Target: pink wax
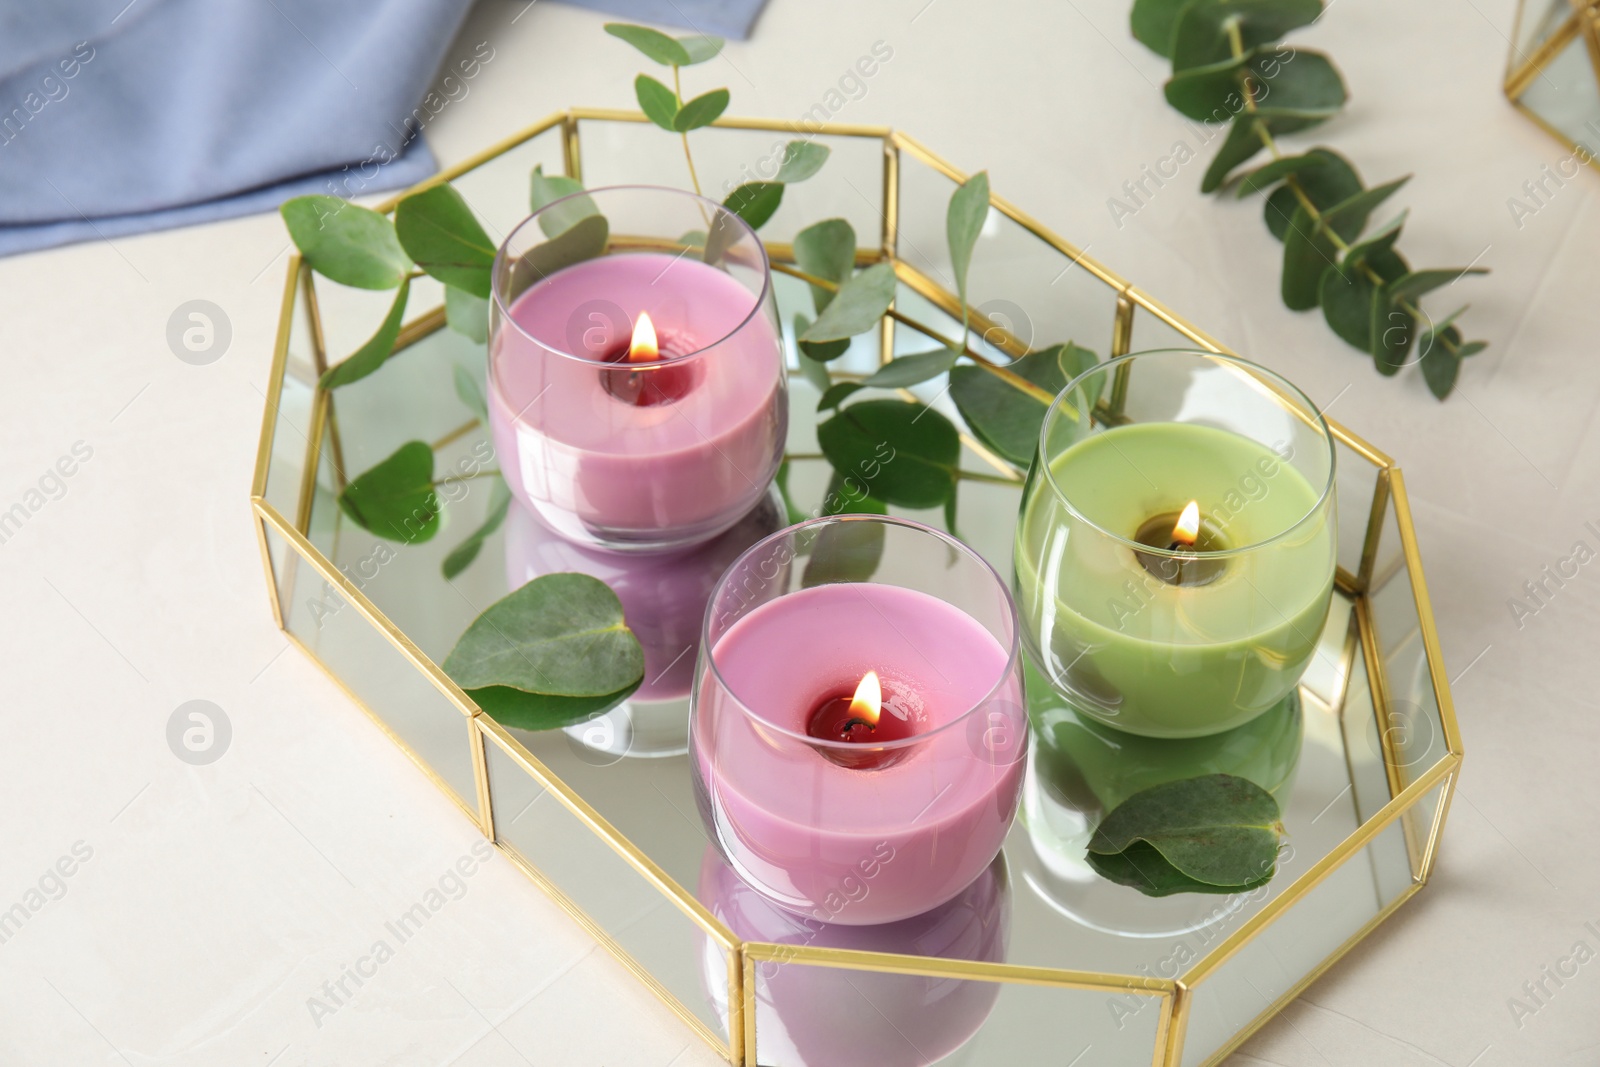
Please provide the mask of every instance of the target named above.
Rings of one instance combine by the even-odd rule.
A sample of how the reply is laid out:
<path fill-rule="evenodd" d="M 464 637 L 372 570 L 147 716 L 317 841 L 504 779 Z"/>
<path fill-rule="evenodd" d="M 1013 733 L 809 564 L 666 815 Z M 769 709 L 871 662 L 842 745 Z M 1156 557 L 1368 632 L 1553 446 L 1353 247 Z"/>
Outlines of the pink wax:
<path fill-rule="evenodd" d="M 491 350 L 489 415 L 494 441 L 506 481 L 517 497 L 563 536 L 621 547 L 681 545 L 707 538 L 731 526 L 763 496 L 780 460 L 788 421 L 782 350 L 770 304 L 728 274 L 689 256 L 626 252 L 583 261 L 537 282 L 515 299 L 495 330 Z M 610 357 L 626 342 L 639 313 L 648 312 L 660 337 L 663 369 L 688 391 L 665 402 L 641 405 L 622 399 L 606 386 Z"/>
<path fill-rule="evenodd" d="M 998 998 L 1001 983 L 935 976 L 845 970 L 763 959 L 754 968 L 759 1062 L 812 1067 L 927 1067 L 963 1046 L 986 1022 Z M 1010 896 L 1005 861 L 996 858 L 963 892 L 937 908 L 902 921 L 873 926 L 843 926 L 802 918 L 777 908 L 744 884 L 711 847 L 702 861 L 697 897 L 740 939 L 806 948 L 840 949 L 1001 963 L 1005 958 L 1010 921 Z M 727 965 L 720 946 L 706 937 L 703 955 L 705 985 L 720 1016 L 727 1021 Z"/>
<path fill-rule="evenodd" d="M 911 589 L 876 583 L 836 583 L 800 590 L 759 605 L 729 627 L 710 652 L 722 684 L 708 671 L 699 679 L 692 728 L 693 762 L 704 810 L 729 861 L 747 882 L 782 907 L 825 922 L 859 925 L 897 921 L 941 905 L 969 885 L 997 855 L 1018 805 L 1027 742 L 1026 719 L 1018 674 L 1006 651 L 980 622 L 942 599 Z M 806 734 L 807 720 L 822 700 L 855 684 L 868 669 L 878 671 L 888 703 L 883 714 L 905 713 L 915 728 L 903 758 L 873 770 L 843 766 L 827 758 Z"/>

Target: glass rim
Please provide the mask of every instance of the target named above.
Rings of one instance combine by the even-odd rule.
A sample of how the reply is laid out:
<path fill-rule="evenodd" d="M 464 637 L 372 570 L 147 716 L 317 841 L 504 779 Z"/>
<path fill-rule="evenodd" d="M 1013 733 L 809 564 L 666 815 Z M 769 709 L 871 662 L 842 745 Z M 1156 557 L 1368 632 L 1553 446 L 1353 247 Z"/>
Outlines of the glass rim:
<path fill-rule="evenodd" d="M 1256 363 L 1234 356 L 1200 349 L 1166 348 L 1131 353 L 1097 364 L 1069 381 L 1058 393 L 1048 409 L 1041 425 L 1038 444 L 1042 474 L 1059 503 L 1076 519 L 1103 536 L 1137 553 L 1163 558 L 1194 559 L 1198 554 L 1208 558 L 1227 559 L 1258 551 L 1287 538 L 1324 509 L 1335 489 L 1337 469 L 1337 450 L 1333 435 L 1320 409 L 1292 382 Z M 1327 450 L 1329 467 L 1326 480 L 1315 502 L 1294 522 L 1270 537 L 1241 546 L 1201 553 L 1149 545 L 1116 533 L 1091 520 L 1078 509 L 1057 479 L 1047 445 L 1050 430 L 1059 418 L 1067 397 L 1088 378 L 1142 358 L 1176 356 L 1193 357 L 1231 366 L 1266 385 L 1277 387 L 1281 394 L 1275 398 L 1281 403 L 1293 401 L 1303 406 L 1314 429 L 1318 430 Z"/>
<path fill-rule="evenodd" d="M 752 228 L 736 213 L 715 201 L 693 192 L 672 187 L 644 184 L 626 184 L 600 187 L 567 194 L 532 212 L 519 222 L 499 245 L 491 269 L 491 301 L 503 320 L 520 335 L 550 354 L 587 364 L 597 364 L 596 360 L 588 356 L 569 352 L 533 335 L 514 319 L 503 296 L 501 279 L 508 261 L 507 250 L 518 235 L 544 215 L 565 202 L 585 196 L 592 197 L 625 191 L 668 194 L 699 202 L 702 208 L 724 213 L 752 240 L 759 252 L 762 283 L 760 290 L 752 294 L 753 300 L 749 312 L 723 335 L 687 353 L 681 353 L 651 360 L 652 367 L 677 364 L 701 357 L 741 332 L 761 311 L 772 289 L 770 259 L 764 244 Z M 608 253 L 603 252 L 598 258 L 604 258 Z"/>
<path fill-rule="evenodd" d="M 1022 635 L 1020 615 L 1008 584 L 991 564 L 968 545 L 941 530 L 913 520 L 884 515 L 843 514 L 813 517 L 769 534 L 741 553 L 719 578 L 711 596 L 701 630 L 701 646 L 712 680 L 749 720 L 788 739 L 824 750 L 858 751 L 864 748 L 894 751 L 924 744 L 969 721 L 975 712 L 990 705 L 998 691 L 1014 673 L 1020 660 Z M 757 552 L 778 541 L 808 531 L 853 521 L 900 527 L 939 540 L 977 564 L 992 579 L 1001 596 L 1011 628 L 1010 640 L 1002 642 L 1007 654 L 1006 663 L 990 687 L 972 705 L 941 726 L 902 738 L 871 745 L 817 738 L 775 723 L 750 706 L 730 685 L 718 667 L 710 631 L 717 602 L 730 576 Z M 890 584 L 868 580 L 861 582 L 828 582 L 823 585 Z"/>

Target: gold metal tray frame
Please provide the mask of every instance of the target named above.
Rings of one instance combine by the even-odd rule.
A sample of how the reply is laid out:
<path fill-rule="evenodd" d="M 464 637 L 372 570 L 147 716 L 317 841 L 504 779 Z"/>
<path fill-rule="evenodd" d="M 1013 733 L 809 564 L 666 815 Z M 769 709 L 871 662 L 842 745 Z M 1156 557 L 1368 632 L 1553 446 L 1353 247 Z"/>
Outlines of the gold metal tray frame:
<path fill-rule="evenodd" d="M 1153 999 L 1160 1004 L 1149 1061 L 1157 1067 L 1195 1063 L 1200 1052 L 1183 1053 L 1193 1005 L 1209 979 L 1379 836 L 1400 826 L 1410 861 L 1409 882 L 1360 927 L 1216 1047 L 1204 1050 L 1204 1064 L 1217 1064 L 1428 881 L 1463 753 L 1400 472 L 1388 456 L 1329 419 L 1339 450 L 1341 506 L 1355 535 L 1343 537 L 1337 589 L 1354 604 L 1332 704 L 1338 706 L 1360 679 L 1369 687 L 1387 789 L 1350 835 L 1174 978 L 1095 972 L 743 941 L 506 729 L 487 715 L 362 590 L 363 576 L 338 567 L 313 541 L 310 513 L 321 482 L 342 487 L 346 474 L 333 397 L 310 387 L 328 364 L 321 289 L 297 257 L 290 258 L 252 489 L 252 502 L 275 620 L 291 640 L 324 669 L 518 868 L 538 884 L 701 1036 L 736 1065 L 757 1063 L 757 969 L 764 963 L 970 980 Z M 508 840 L 502 789 L 517 784 L 502 775 L 525 776 L 536 797 L 547 795 L 703 933 L 727 959 L 725 1033 L 690 1011 L 577 900 Z M 901 244 L 908 167 L 953 185 L 965 176 L 902 132 L 875 127 L 724 118 L 715 127 L 870 145 L 881 158 L 879 245 L 858 253 L 861 261 L 889 260 L 904 288 L 947 314 L 960 315 L 956 297 L 935 281 L 926 258 Z M 1063 264 L 1061 276 L 1082 268 L 1076 283 L 1101 294 L 1110 327 L 1105 350 L 1119 356 L 1149 337 L 1219 352 L 1227 349 L 997 195 L 993 209 Z M 638 113 L 573 108 L 556 114 L 425 182 L 466 179 L 483 166 L 542 137 L 557 137 L 566 174 L 583 177 L 583 131 L 641 124 Z M 320 629 L 329 613 L 353 606 L 347 617 L 375 642 L 371 651 L 395 664 L 378 690 L 320 652 L 296 596 L 304 596 Z M 430 702 L 460 717 L 460 763 L 422 753 L 394 712 L 400 701 Z M 1413 645 L 1419 683 L 1409 702 L 1439 733 L 1425 763 L 1405 751 L 1407 734 L 1394 726 L 1406 712 L 1390 683 L 1395 647 Z M 1029 349 L 1014 327 L 978 313 L 978 327 L 1000 352 L 1016 355 Z M 897 310 L 882 323 L 880 359 L 892 356 L 899 325 L 936 335 L 938 331 Z M 403 348 L 428 338 L 444 324 L 440 306 L 406 324 L 398 344 Z M 286 386 L 309 398 L 303 426 L 287 413 Z M 793 273 L 791 246 L 776 240 L 769 246 L 776 269 Z M 309 349 L 309 367 L 291 368 L 291 334 Z M 1015 478 L 968 437 L 976 461 Z M 443 434 L 437 447 L 467 434 L 471 425 Z M 1380 636 L 1379 616 L 1400 619 Z"/>
<path fill-rule="evenodd" d="M 1577 163 L 1600 168 L 1595 156 L 1600 153 L 1600 6 L 1585 0 L 1519 0 L 1503 89 L 1507 97 L 1520 112 L 1563 144 Z M 1564 167 L 1557 180 L 1572 178 L 1578 170 L 1574 167 L 1569 174 Z M 1549 179 L 1535 179 L 1534 185 L 1548 184 Z"/>

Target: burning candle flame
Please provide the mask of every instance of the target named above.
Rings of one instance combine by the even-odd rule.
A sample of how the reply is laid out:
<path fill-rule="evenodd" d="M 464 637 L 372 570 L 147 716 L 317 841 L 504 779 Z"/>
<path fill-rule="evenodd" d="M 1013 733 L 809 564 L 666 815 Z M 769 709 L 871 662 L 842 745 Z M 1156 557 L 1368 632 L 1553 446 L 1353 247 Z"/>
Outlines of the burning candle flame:
<path fill-rule="evenodd" d="M 656 360 L 659 356 L 658 340 L 653 324 L 647 313 L 641 311 L 635 324 L 628 353 L 628 362 L 643 362 Z"/>
<path fill-rule="evenodd" d="M 1183 509 L 1173 529 L 1172 538 L 1173 545 L 1192 549 L 1197 539 L 1200 525 L 1197 501 L 1191 500 Z"/>
<path fill-rule="evenodd" d="M 880 717 L 882 698 L 880 680 L 875 671 L 868 671 L 863 677 L 856 690 L 849 709 L 851 715 L 859 718 L 870 726 L 876 727 Z"/>

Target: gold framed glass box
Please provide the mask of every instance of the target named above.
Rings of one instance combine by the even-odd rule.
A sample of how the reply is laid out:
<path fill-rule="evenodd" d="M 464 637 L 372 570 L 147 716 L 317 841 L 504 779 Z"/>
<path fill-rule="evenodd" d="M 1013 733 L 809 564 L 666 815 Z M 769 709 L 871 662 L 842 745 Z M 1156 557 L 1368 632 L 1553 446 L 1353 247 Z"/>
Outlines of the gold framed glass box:
<path fill-rule="evenodd" d="M 1584 164 L 1596 166 L 1596 153 L 1600 153 L 1600 7 L 1586 0 L 1519 0 L 1504 85 L 1505 93 L 1515 107 L 1568 148 L 1571 154 L 1557 164 L 1554 175 L 1538 175 L 1524 191 L 1530 215 L 1565 181 L 1575 176 Z"/>
<path fill-rule="evenodd" d="M 459 369 L 482 378 L 484 347 L 445 327 L 441 290 L 429 278 L 415 282 L 412 307 L 433 307 L 404 325 L 397 355 L 379 372 L 330 394 L 314 386 L 331 359 L 356 349 L 382 317 L 389 297 L 315 279 L 296 258 L 288 270 L 252 496 L 275 619 L 492 841 L 732 1064 L 997 1063 L 1049 1057 L 1078 1066 L 1215 1064 L 1427 883 L 1462 755 L 1400 471 L 1386 455 L 1336 424 L 1340 529 L 1337 592 L 1292 725 L 1238 743 L 1271 751 L 1289 842 L 1272 883 L 1250 894 L 1152 899 L 1086 874 L 1084 808 L 1037 744 L 1022 812 L 995 867 L 935 918 L 852 933 L 763 911 L 721 869 L 697 814 L 681 740 L 687 702 L 633 709 L 603 738 L 572 729 L 531 734 L 484 714 L 437 666 L 473 617 L 507 592 L 514 521 L 485 541 L 478 559 L 451 581 L 441 576 L 441 559 L 489 513 L 491 493 L 466 472 L 482 469 L 487 434 L 450 386 Z M 832 366 L 856 374 L 961 329 L 944 236 L 946 201 L 963 176 L 903 133 L 872 127 L 725 119 L 696 135 L 696 162 L 708 193 L 718 193 L 792 137 L 811 137 L 833 151 L 819 175 L 791 188 L 764 231 L 786 320 L 810 303 L 805 283 L 785 272 L 796 230 L 825 217 L 847 217 L 860 237 L 859 262 L 891 261 L 900 285 L 893 314 Z M 1105 358 L 1140 349 L 1221 346 L 997 196 L 973 258 L 969 296 L 984 351 L 1000 360 L 1071 339 Z M 434 179 L 451 180 L 498 239 L 528 212 L 528 175 L 535 165 L 599 184 L 687 181 L 679 144 L 632 113 L 574 109 L 553 116 Z M 434 445 L 436 475 L 467 487 L 445 506 L 442 534 L 419 546 L 383 542 L 342 517 L 336 495 L 348 479 L 417 437 Z M 964 539 L 1006 572 L 1021 482 L 1016 472 L 965 434 L 959 525 Z M 816 388 L 794 376 L 788 492 L 802 510 L 822 497 L 830 472 L 816 452 Z M 954 415 L 941 380 L 914 387 L 921 398 Z M 1044 701 L 1035 727 L 1060 725 Z"/>

